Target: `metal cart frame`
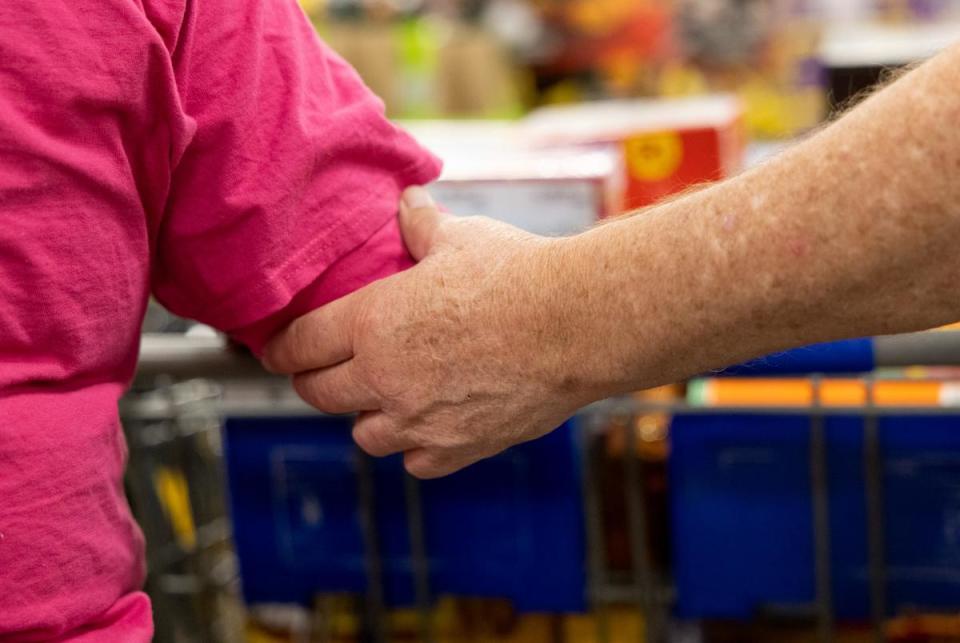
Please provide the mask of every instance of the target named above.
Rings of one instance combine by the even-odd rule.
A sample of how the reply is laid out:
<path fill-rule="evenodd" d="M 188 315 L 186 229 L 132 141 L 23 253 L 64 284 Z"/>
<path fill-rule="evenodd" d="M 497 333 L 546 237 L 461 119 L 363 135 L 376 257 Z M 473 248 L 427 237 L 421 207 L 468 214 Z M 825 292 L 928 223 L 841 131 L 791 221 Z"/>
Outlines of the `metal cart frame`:
<path fill-rule="evenodd" d="M 853 407 L 824 407 L 821 396 L 822 375 L 810 373 L 814 391 L 812 407 L 757 406 L 706 408 L 683 403 L 662 403 L 625 399 L 603 401 L 583 410 L 586 439 L 604 429 L 603 419 L 616 415 L 630 426 L 639 415 L 654 412 L 694 414 L 698 413 L 793 414 L 809 416 L 811 435 L 809 457 L 812 491 L 816 592 L 813 608 L 820 643 L 832 643 L 835 633 L 831 584 L 829 496 L 825 431 L 825 416 L 854 414 L 865 418 L 862 463 L 866 485 L 867 529 L 870 612 L 874 641 L 885 641 L 884 622 L 887 613 L 883 483 L 877 418 L 885 414 L 957 414 L 957 408 L 879 407 L 875 402 L 875 378 L 872 371 L 849 373 L 866 381 L 866 404 Z M 623 462 L 623 480 L 633 568 L 631 577 L 614 579 L 607 568 L 601 512 L 602 499 L 592 458 L 584 458 L 583 493 L 587 538 L 588 601 L 596 611 L 597 639 L 602 643 L 611 639 L 605 612 L 609 604 L 633 603 L 645 618 L 648 643 L 667 643 L 670 630 L 671 585 L 652 566 L 645 536 L 649 510 L 642 493 L 636 431 L 628 430 Z M 316 412 L 291 396 L 284 380 L 266 374 L 252 358 L 228 350 L 220 339 L 151 335 L 144 336 L 137 382 L 141 386 L 192 378 L 252 382 L 275 392 L 269 399 L 272 415 L 304 415 Z M 358 479 L 368 589 L 365 602 L 367 631 L 371 641 L 386 641 L 384 597 L 382 593 L 383 561 L 376 531 L 376 503 L 369 459 L 361 453 Z M 960 365 L 960 331 L 942 331 L 875 338 L 873 342 L 874 366 L 881 367 Z M 406 475 L 405 492 L 409 522 L 412 565 L 421 639 L 426 642 L 437 640 L 431 621 L 431 592 L 419 481 Z M 222 399 L 221 411 L 234 417 L 255 414 L 263 409 L 263 401 L 240 399 Z M 170 410 L 136 404 L 126 407 L 126 419 L 141 420 Z"/>

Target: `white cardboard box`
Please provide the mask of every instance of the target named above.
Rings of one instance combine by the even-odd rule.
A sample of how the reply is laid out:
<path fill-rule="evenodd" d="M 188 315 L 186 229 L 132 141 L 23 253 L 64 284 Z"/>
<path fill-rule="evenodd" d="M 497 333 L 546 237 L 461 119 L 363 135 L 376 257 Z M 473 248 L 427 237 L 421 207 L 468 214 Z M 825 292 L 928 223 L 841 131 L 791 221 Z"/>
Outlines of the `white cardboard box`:
<path fill-rule="evenodd" d="M 612 211 L 620 201 L 619 162 L 616 154 L 602 150 L 566 149 L 532 149 L 522 143 L 517 126 L 508 122 L 476 122 L 441 121 L 408 123 L 404 125 L 421 143 L 444 160 L 445 166 L 440 179 L 429 188 L 437 201 L 454 214 L 485 216 L 503 221 L 537 234 L 548 236 L 562 236 L 581 232 Z"/>

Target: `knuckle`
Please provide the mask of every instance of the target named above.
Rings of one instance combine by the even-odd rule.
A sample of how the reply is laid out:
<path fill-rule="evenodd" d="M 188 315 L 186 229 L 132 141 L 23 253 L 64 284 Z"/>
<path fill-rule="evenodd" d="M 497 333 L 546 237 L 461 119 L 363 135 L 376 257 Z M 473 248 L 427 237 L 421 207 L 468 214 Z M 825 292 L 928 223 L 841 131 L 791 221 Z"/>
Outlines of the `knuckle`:
<path fill-rule="evenodd" d="M 308 319 L 299 319 L 292 323 L 287 329 L 281 349 L 283 358 L 293 366 L 294 372 L 302 372 L 309 369 L 314 344 L 317 340 L 311 324 Z"/>
<path fill-rule="evenodd" d="M 409 383 L 402 378 L 395 377 L 387 370 L 380 368 L 369 370 L 369 385 L 384 405 L 384 410 L 388 410 L 397 417 L 404 420 L 414 420 L 418 415 L 418 405 L 410 399 L 409 394 L 410 390 Z"/>
<path fill-rule="evenodd" d="M 392 449 L 386 444 L 378 430 L 360 425 L 356 425 L 351 433 L 354 441 L 363 451 L 372 456 L 377 457 L 382 457 L 392 453 Z"/>
<path fill-rule="evenodd" d="M 359 370 L 359 368 L 343 369 L 340 372 L 340 377 L 338 382 L 338 386 L 343 389 L 356 391 L 359 390 L 366 390 L 367 386 L 367 375 Z"/>
<path fill-rule="evenodd" d="M 406 367 L 406 361 L 403 354 L 403 347 L 394 347 L 389 344 L 382 344 L 378 352 L 357 357 L 357 372 L 353 376 L 362 378 L 362 385 L 378 397 L 382 403 L 389 405 L 391 410 L 401 417 L 410 418 L 414 407 L 408 402 L 413 396 L 410 369 Z M 397 342 L 396 337 L 386 340 L 390 342 Z"/>
<path fill-rule="evenodd" d="M 340 332 L 348 332 L 351 330 L 356 333 L 356 336 L 364 338 L 380 339 L 385 335 L 386 328 L 389 323 L 389 318 L 381 312 L 383 306 L 377 306 L 370 303 L 364 303 L 358 310 L 354 323 L 354 329 L 349 329 L 343 328 Z M 378 287 L 374 284 L 368 287 Z M 371 297 L 371 301 L 377 298 Z"/>
<path fill-rule="evenodd" d="M 471 441 L 468 437 L 463 435 L 456 431 L 445 430 L 447 431 L 437 432 L 434 439 L 434 446 L 445 449 L 451 449 L 464 450 L 470 446 Z"/>
<path fill-rule="evenodd" d="M 475 449 L 482 441 L 484 438 L 483 434 L 475 433 L 466 425 L 458 424 L 451 428 L 450 433 L 450 441 L 452 445 L 458 449 L 463 451 Z"/>
<path fill-rule="evenodd" d="M 295 358 L 300 356 L 306 354 L 306 347 L 309 340 L 310 333 L 309 325 L 306 319 L 301 318 L 294 321 L 289 327 L 287 333 L 287 340 L 284 345 L 288 353 Z"/>
<path fill-rule="evenodd" d="M 447 451 L 457 450 L 458 451 L 465 451 L 470 449 L 475 446 L 480 437 L 467 430 L 464 425 L 443 423 L 437 422 L 432 426 L 430 431 L 432 446 Z"/>
<path fill-rule="evenodd" d="M 295 338 L 292 325 L 281 335 L 272 341 L 268 345 L 265 351 L 265 356 L 272 372 L 280 374 L 292 374 L 297 367 L 299 356 L 298 343 Z"/>
<path fill-rule="evenodd" d="M 405 434 L 415 434 L 419 433 L 419 419 L 414 406 L 409 403 L 402 395 L 385 392 L 381 388 L 381 398 L 384 410 L 397 419 L 400 424 L 399 430 Z"/>
<path fill-rule="evenodd" d="M 432 458 L 430 459 L 424 457 L 405 462 L 405 469 L 413 477 L 424 480 L 441 476 L 437 467 Z"/>
<path fill-rule="evenodd" d="M 292 385 L 296 393 L 306 402 L 312 406 L 322 411 L 329 412 L 335 412 L 326 395 L 326 391 L 317 377 L 312 372 L 294 376 Z"/>
<path fill-rule="evenodd" d="M 430 479 L 442 477 L 453 473 L 462 468 L 456 454 L 442 449 L 432 449 L 417 454 L 415 458 L 405 458 L 404 466 L 409 474 L 420 479 Z"/>

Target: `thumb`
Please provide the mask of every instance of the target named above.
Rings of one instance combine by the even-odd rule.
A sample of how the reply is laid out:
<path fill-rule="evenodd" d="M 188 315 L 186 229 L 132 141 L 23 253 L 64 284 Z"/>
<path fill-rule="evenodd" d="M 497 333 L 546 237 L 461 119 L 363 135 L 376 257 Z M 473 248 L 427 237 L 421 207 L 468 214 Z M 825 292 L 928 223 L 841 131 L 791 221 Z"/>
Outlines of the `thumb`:
<path fill-rule="evenodd" d="M 427 190 L 422 187 L 417 186 L 408 188 L 404 193 L 401 200 L 399 221 L 402 235 L 408 250 L 416 261 L 420 261 L 431 253 L 436 240 L 436 235 L 439 225 L 447 215 L 440 212 Z"/>

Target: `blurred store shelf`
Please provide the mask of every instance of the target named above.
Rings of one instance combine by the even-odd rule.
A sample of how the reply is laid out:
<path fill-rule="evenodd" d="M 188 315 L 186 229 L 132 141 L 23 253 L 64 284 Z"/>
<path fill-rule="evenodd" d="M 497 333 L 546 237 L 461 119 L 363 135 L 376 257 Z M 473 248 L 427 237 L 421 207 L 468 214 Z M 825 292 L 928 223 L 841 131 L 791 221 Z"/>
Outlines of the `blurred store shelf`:
<path fill-rule="evenodd" d="M 787 141 L 771 141 L 753 142 L 747 146 L 746 151 L 744 165 L 744 169 L 749 169 L 765 162 L 776 156 L 788 148 L 797 141 L 789 140 Z"/>
<path fill-rule="evenodd" d="M 825 65 L 832 68 L 876 67 L 894 67 L 913 63 L 930 57 L 960 41 L 960 21 L 943 23 L 891 25 L 867 23 L 836 24 L 827 28 L 821 48 L 821 57 Z"/>

